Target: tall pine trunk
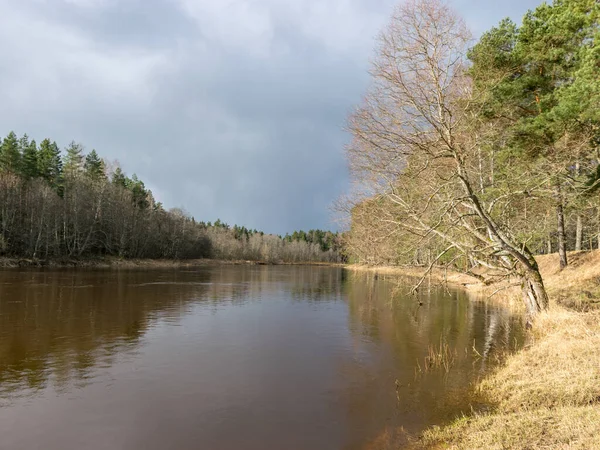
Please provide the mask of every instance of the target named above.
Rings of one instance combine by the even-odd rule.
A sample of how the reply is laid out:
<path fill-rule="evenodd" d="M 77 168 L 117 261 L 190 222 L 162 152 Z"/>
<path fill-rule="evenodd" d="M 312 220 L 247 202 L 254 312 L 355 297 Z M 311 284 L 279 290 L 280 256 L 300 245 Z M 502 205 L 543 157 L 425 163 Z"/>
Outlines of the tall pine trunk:
<path fill-rule="evenodd" d="M 558 242 L 558 250 L 560 261 L 560 268 L 561 270 L 567 267 L 568 264 L 566 248 L 565 225 L 564 220 L 564 216 L 563 199 L 561 193 L 560 185 L 557 185 L 555 193 L 556 199 L 557 226 Z"/>
<path fill-rule="evenodd" d="M 597 221 L 596 219 L 597 228 L 596 232 L 597 236 L 597 249 L 600 250 L 600 207 L 598 208 L 597 209 Z"/>
<path fill-rule="evenodd" d="M 560 268 L 561 270 L 567 267 L 568 264 L 566 248 L 565 228 L 564 219 L 564 214 L 563 207 L 562 203 L 558 203 L 556 208 L 557 212 L 557 220 L 558 224 L 557 228 L 558 240 L 558 249 L 560 261 Z"/>
<path fill-rule="evenodd" d="M 578 213 L 576 220 L 576 235 L 575 250 L 578 251 L 582 250 L 583 234 L 583 221 L 582 216 Z"/>

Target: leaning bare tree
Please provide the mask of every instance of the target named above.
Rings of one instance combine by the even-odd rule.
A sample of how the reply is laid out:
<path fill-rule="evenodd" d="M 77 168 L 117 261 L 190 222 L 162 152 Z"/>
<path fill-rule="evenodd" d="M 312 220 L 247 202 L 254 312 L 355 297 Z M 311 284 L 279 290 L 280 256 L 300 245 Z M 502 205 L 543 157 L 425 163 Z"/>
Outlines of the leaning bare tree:
<path fill-rule="evenodd" d="M 372 71 L 373 83 L 364 101 L 348 121 L 353 140 L 347 151 L 351 171 L 358 184 L 374 198 L 385 198 L 390 207 L 380 219 L 417 238 L 410 240 L 415 246 L 433 240 L 445 243 L 443 249 L 431 261 L 430 268 L 443 257 L 462 257 L 471 263 L 465 270 L 487 281 L 499 276 L 517 278 L 521 282 L 529 319 L 548 307 L 548 297 L 534 257 L 527 247 L 526 239 L 511 231 L 510 220 L 535 189 L 536 180 L 521 176 L 518 171 L 497 170 L 493 155 L 498 133 L 486 128 L 485 122 L 478 120 L 477 102 L 468 72 L 467 50 L 471 37 L 464 23 L 448 6 L 437 0 L 409 0 L 397 8 L 388 27 L 382 32 Z M 471 269 L 476 265 L 487 269 L 476 273 Z"/>

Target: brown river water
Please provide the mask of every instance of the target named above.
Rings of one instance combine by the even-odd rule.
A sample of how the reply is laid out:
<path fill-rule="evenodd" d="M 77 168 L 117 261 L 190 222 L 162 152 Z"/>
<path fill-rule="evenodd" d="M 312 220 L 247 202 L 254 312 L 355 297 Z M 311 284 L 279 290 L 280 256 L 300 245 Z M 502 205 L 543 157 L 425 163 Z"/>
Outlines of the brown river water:
<path fill-rule="evenodd" d="M 371 275 L 349 273 L 341 268 L 294 266 L 225 266 L 178 270 L 0 270 L 0 449 L 195 449 L 218 450 L 375 449 L 401 429 L 413 435 L 434 424 L 443 424 L 476 406 L 472 386 L 492 365 L 500 351 L 521 346 L 524 333 L 519 319 L 497 306 L 469 300 L 465 294 L 426 286 L 417 297 L 407 294 L 410 286 Z M 425 369 L 428 349 L 447 343 L 454 362 L 447 372 L 443 367 Z"/>

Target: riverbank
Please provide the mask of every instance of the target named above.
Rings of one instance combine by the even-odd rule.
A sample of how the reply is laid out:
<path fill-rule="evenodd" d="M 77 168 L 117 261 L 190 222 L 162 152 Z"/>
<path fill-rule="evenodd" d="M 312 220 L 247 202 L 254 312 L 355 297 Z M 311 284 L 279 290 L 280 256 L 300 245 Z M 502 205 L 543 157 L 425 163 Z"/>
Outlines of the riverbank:
<path fill-rule="evenodd" d="M 460 418 L 448 426 L 431 428 L 417 439 L 401 442 L 386 442 L 380 449 L 400 448 L 410 446 L 417 448 L 486 449 L 551 449 L 558 448 L 583 449 L 600 448 L 600 251 L 587 252 L 574 252 L 569 254 L 570 266 L 562 271 L 558 268 L 558 255 L 545 255 L 537 258 L 551 301 L 550 310 L 538 318 L 531 333 L 528 347 L 508 357 L 504 365 L 475 387 L 491 406 L 490 410 Z M 471 292 L 487 294 L 503 287 L 483 286 L 474 279 L 458 274 L 435 271 L 431 276 L 438 281 L 446 281 L 453 285 L 461 285 Z M 353 270 L 368 271 L 406 276 L 420 276 L 419 270 L 412 268 L 367 268 L 354 266 Z M 518 301 L 518 287 L 506 288 L 496 294 L 497 299 L 512 304 Z"/>
<path fill-rule="evenodd" d="M 549 313 L 543 315 L 536 321 L 529 346 L 517 353 L 508 357 L 505 366 L 480 383 L 477 388 L 493 407 L 491 411 L 461 418 L 447 427 L 435 427 L 425 432 L 417 447 L 465 449 L 556 449 L 560 448 L 579 449 L 600 448 L 600 315 L 598 311 L 582 313 L 569 310 L 554 304 Z"/>
<path fill-rule="evenodd" d="M 300 262 L 296 263 L 280 262 L 275 263 L 264 261 L 236 260 L 200 259 L 183 260 L 161 259 L 126 259 L 114 257 L 94 258 L 72 258 L 50 259 L 4 258 L 0 258 L 0 268 L 92 268 L 107 269 L 111 268 L 120 269 L 150 268 L 163 269 L 169 269 L 199 267 L 213 265 L 300 265 L 331 266 L 340 264 L 316 262 Z"/>
<path fill-rule="evenodd" d="M 600 309 L 600 250 L 569 252 L 569 266 L 561 272 L 557 254 L 541 255 L 536 257 L 545 285 L 553 305 L 559 305 L 571 310 L 582 312 Z M 438 283 L 446 283 L 451 286 L 463 289 L 477 297 L 486 298 L 492 298 L 515 310 L 523 309 L 520 287 L 511 281 L 507 281 L 486 286 L 476 278 L 465 274 L 444 269 L 434 268 L 430 274 L 432 280 Z M 370 272 L 385 275 L 404 277 L 421 278 L 426 268 L 407 266 L 372 266 L 355 264 L 346 266 L 348 270 L 359 272 Z"/>
<path fill-rule="evenodd" d="M 519 289 L 512 287 L 510 282 L 486 286 L 478 279 L 472 276 L 462 273 L 440 268 L 433 268 L 427 276 L 423 285 L 428 285 L 430 279 L 433 284 L 444 285 L 465 291 L 475 299 L 478 300 L 483 299 L 497 301 L 503 306 L 516 313 L 524 313 L 524 306 L 521 298 Z M 404 266 L 374 266 L 358 264 L 346 265 L 346 269 L 358 273 L 369 273 L 403 279 L 409 279 L 408 284 L 417 284 L 426 270 L 426 267 Z"/>

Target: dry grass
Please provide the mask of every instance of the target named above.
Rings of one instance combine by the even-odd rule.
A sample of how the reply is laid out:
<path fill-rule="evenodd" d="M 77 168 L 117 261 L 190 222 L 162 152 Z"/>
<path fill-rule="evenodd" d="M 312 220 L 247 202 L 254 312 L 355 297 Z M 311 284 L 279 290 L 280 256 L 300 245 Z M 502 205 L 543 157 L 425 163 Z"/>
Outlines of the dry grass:
<path fill-rule="evenodd" d="M 596 406 L 566 407 L 554 409 L 542 408 L 532 411 L 483 415 L 461 419 L 451 426 L 443 428 L 434 428 L 426 432 L 419 446 L 427 448 L 470 449 L 484 449 L 488 450 L 505 449 L 578 449 L 587 450 L 600 448 L 600 409 Z"/>
<path fill-rule="evenodd" d="M 428 429 L 419 444 L 425 447 L 472 449 L 482 448 L 491 449 L 585 449 L 600 448 L 600 314 L 571 312 L 557 306 L 550 312 L 541 316 L 536 323 L 531 346 L 509 358 L 506 365 L 480 384 L 479 390 L 496 408 L 489 413 L 461 419 L 449 427 Z"/>
<path fill-rule="evenodd" d="M 48 259 L 6 258 L 0 258 L 0 268 L 39 268 L 43 267 L 54 268 L 174 268 L 207 265 L 211 260 L 184 260 L 138 259 L 126 259 L 115 257 L 91 257 L 89 258 L 66 258 Z"/>
<path fill-rule="evenodd" d="M 510 412 L 546 407 L 551 408 L 567 406 L 583 406 L 600 402 L 600 314 L 594 313 L 585 314 L 572 312 L 556 307 L 552 312 L 542 315 L 536 323 L 534 343 L 531 347 L 511 357 L 507 365 L 480 385 L 480 389 L 494 399 L 501 411 Z"/>
<path fill-rule="evenodd" d="M 455 365 L 457 354 L 456 349 L 452 350 L 448 343 L 444 341 L 441 341 L 439 346 L 429 345 L 428 352 L 424 359 L 424 371 L 427 372 L 433 370 L 443 369 L 445 373 L 449 373 L 450 369 Z"/>
<path fill-rule="evenodd" d="M 560 270 L 557 255 L 545 255 L 537 258 L 544 281 L 551 297 L 558 303 L 567 307 L 581 311 L 600 309 L 600 251 L 593 251 L 589 252 L 569 252 L 569 265 L 565 270 Z"/>

